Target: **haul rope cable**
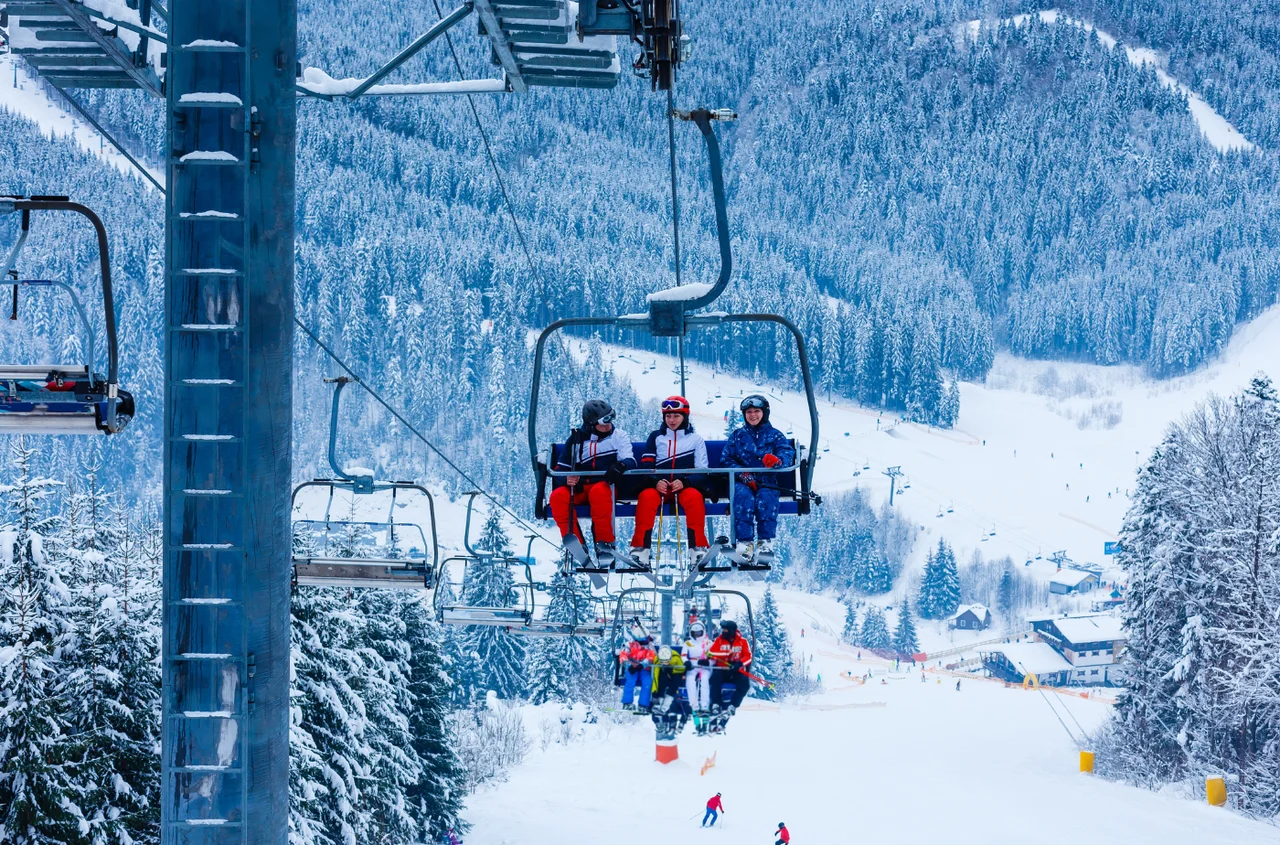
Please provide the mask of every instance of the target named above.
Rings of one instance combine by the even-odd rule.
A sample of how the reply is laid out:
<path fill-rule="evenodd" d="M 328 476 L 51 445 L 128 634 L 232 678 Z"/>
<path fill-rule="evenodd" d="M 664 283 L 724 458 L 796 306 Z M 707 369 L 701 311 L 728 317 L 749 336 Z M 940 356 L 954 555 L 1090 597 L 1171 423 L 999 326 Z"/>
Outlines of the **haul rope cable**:
<path fill-rule="evenodd" d="M 294 323 L 358 384 L 463 479 L 524 528 L 558 550 L 561 548 L 544 536 L 486 490 L 436 446 L 403 415 L 398 411 L 312 331 L 295 314 Z"/>

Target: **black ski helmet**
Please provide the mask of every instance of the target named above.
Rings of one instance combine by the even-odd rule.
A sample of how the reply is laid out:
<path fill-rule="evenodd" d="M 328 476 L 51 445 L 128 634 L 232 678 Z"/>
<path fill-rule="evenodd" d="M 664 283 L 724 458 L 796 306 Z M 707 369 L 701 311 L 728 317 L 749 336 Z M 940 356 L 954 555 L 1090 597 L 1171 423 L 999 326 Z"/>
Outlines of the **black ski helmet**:
<path fill-rule="evenodd" d="M 584 405 L 582 411 L 582 418 L 584 426 L 590 428 L 601 422 L 612 423 L 614 410 L 608 401 L 601 399 L 590 399 Z"/>
<path fill-rule="evenodd" d="M 780 829 L 785 827 L 785 823 L 781 823 L 781 821 L 778 826 L 779 830 Z"/>
<path fill-rule="evenodd" d="M 727 632 L 732 635 L 736 635 L 738 631 L 738 627 L 736 622 L 732 620 L 725 620 L 721 622 L 721 628 L 722 632 Z"/>
<path fill-rule="evenodd" d="M 770 405 L 766 397 L 760 394 L 751 394 L 743 398 L 740 403 L 740 411 L 745 414 L 746 410 L 753 408 L 758 408 L 762 409 L 763 413 L 762 423 L 768 421 L 770 416 Z"/>

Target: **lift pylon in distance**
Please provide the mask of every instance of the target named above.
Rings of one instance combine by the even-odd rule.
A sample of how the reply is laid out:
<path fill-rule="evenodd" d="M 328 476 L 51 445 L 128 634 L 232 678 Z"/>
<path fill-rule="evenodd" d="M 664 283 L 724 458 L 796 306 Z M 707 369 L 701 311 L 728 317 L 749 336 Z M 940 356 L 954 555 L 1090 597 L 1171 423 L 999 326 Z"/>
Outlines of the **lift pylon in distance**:
<path fill-rule="evenodd" d="M 19 321 L 21 290 L 58 288 L 69 296 L 76 313 L 86 352 L 85 364 L 0 364 L 0 433 L 61 434 L 113 434 L 123 430 L 135 413 L 133 395 L 119 387 L 119 352 L 107 236 L 100 218 L 90 209 L 65 197 L 0 197 L 0 214 L 20 214 L 19 236 L 0 264 L 0 281 L 12 287 L 10 320 Z M 22 278 L 17 267 L 31 230 L 32 212 L 68 211 L 85 217 L 94 228 L 97 241 L 107 353 L 107 376 L 95 371 L 96 346 L 94 334 L 83 305 L 74 287 L 64 281 Z"/>
<path fill-rule="evenodd" d="M 293 520 L 293 583 L 308 586 L 378 587 L 412 589 L 432 589 L 439 559 L 433 494 L 420 484 L 404 481 L 376 481 L 370 469 L 348 470 L 340 469 L 336 455 L 341 392 L 353 379 L 342 377 L 325 380 L 334 385 L 331 408 L 328 459 L 336 478 L 319 478 L 297 485 L 290 500 Z"/>

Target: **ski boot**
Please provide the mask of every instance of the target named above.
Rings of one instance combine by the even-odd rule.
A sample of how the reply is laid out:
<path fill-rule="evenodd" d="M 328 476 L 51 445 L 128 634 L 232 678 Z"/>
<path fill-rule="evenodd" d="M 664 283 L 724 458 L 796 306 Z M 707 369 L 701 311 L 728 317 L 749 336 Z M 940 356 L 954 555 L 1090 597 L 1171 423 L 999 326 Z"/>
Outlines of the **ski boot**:
<path fill-rule="evenodd" d="M 631 547 L 627 557 L 619 556 L 617 559 L 616 572 L 650 572 L 650 560 L 651 552 L 648 547 L 639 548 Z"/>
<path fill-rule="evenodd" d="M 758 543 L 755 550 L 754 562 L 760 565 L 767 566 L 773 563 L 774 557 L 773 540 L 761 539 Z"/>
<path fill-rule="evenodd" d="M 733 562 L 740 565 L 752 563 L 755 550 L 753 541 L 739 541 L 729 555 Z"/>
<path fill-rule="evenodd" d="M 597 571 L 608 571 L 614 568 L 618 561 L 618 557 L 616 549 L 613 544 L 602 542 L 595 542 L 594 547 Z"/>

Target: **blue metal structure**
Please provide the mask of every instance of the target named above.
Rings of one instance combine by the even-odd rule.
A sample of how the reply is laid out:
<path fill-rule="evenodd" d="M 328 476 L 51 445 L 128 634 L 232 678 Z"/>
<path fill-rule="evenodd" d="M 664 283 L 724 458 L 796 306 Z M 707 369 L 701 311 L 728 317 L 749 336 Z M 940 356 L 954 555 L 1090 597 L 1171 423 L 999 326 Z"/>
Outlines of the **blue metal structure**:
<path fill-rule="evenodd" d="M 289 622 L 294 218 L 296 11 L 295 0 L 175 0 L 170 11 L 167 84 L 166 369 L 164 516 L 166 542 L 164 576 L 162 841 L 168 845 L 283 845 L 287 840 Z"/>

